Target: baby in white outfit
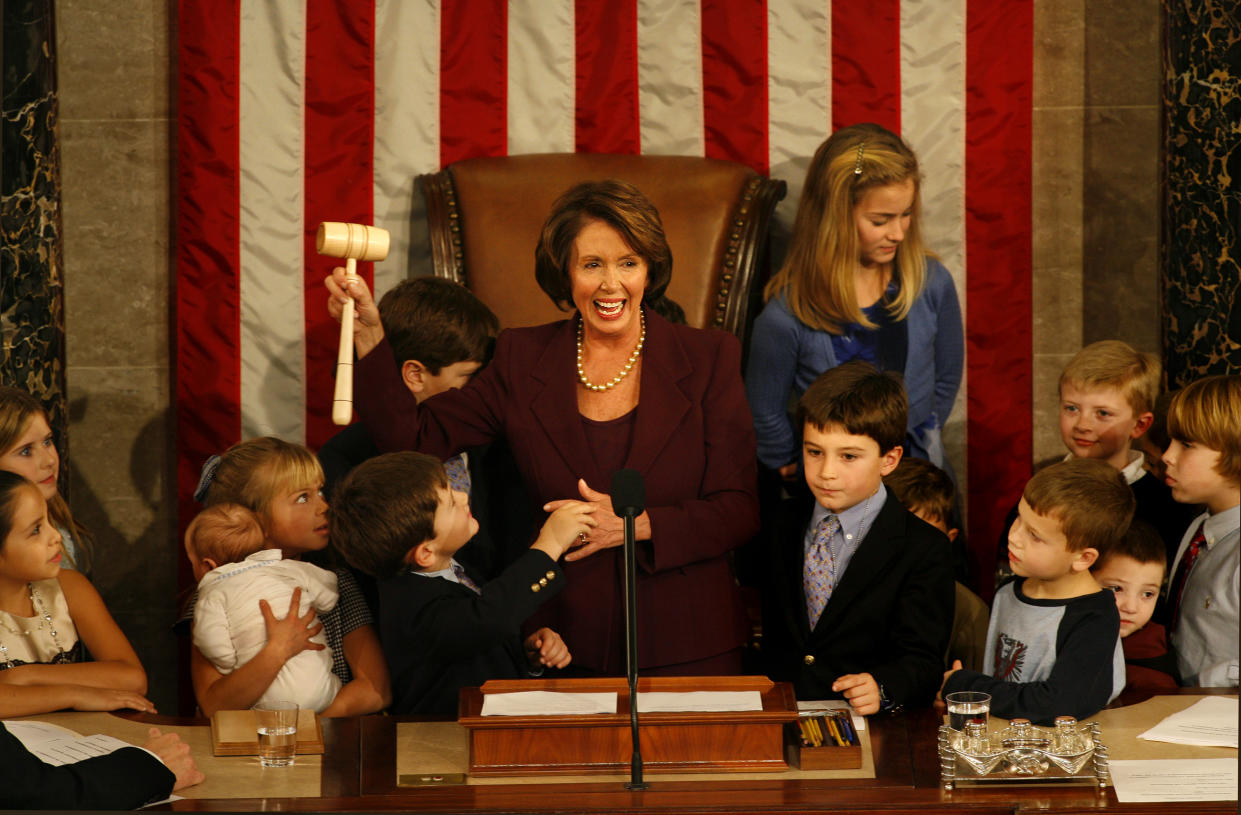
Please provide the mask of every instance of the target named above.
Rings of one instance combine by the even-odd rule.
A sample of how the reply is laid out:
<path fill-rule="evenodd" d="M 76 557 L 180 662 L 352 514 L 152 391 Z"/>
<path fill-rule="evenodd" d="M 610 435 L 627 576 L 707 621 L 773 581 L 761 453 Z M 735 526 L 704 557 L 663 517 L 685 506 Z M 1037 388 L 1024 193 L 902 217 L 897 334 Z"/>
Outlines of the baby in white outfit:
<path fill-rule="evenodd" d="M 263 549 L 264 535 L 256 515 L 236 504 L 218 504 L 201 511 L 187 530 L 184 544 L 199 583 L 193 616 L 193 643 L 220 673 L 229 674 L 257 655 L 267 641 L 266 626 L 258 601 L 266 600 L 274 613 L 287 611 L 294 588 L 302 588 L 299 614 L 304 616 L 312 605 L 319 614 L 332 610 L 338 601 L 336 575 L 308 563 L 283 559 L 279 549 Z M 279 700 L 296 701 L 299 706 L 321 712 L 331 704 L 342 684 L 332 671 L 332 650 L 327 646 L 321 650 L 304 650 L 289 659 L 255 704 Z M 311 641 L 327 645 L 322 630 Z"/>

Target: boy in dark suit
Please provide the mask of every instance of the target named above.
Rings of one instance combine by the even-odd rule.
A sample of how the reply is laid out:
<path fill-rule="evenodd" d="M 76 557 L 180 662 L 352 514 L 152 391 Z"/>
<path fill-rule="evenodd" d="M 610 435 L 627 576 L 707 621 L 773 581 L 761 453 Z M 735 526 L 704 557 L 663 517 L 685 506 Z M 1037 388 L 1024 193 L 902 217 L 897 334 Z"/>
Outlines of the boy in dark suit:
<path fill-rule="evenodd" d="M 592 505 L 574 500 L 551 513 L 531 548 L 493 580 L 480 587 L 453 555 L 476 533 L 478 524 L 470 512 L 467 495 L 451 488 L 443 466 L 431 456 L 410 452 L 384 454 L 360 464 L 339 484 L 331 512 L 331 534 L 334 545 L 352 567 L 378 580 L 380 637 L 392 677 L 393 713 L 455 713 L 460 689 L 493 679 L 539 675 L 545 667 L 561 668 L 569 664 L 570 654 L 561 637 L 549 628 L 540 628 L 522 641 L 518 627 L 540 604 L 558 592 L 565 581 L 558 560 L 594 526 Z"/>
<path fill-rule="evenodd" d="M 954 589 L 949 542 L 942 532 L 908 512 L 885 488 L 881 478 L 894 470 L 901 459 L 908 403 L 900 380 L 863 362 L 851 362 L 826 371 L 804 393 L 797 408 L 803 431 L 803 468 L 811 495 L 787 500 L 771 533 L 771 568 L 764 594 L 763 651 L 771 678 L 793 681 L 798 699 L 846 698 L 856 713 L 869 714 L 909 704 L 931 702 L 942 678 L 942 656 L 948 642 L 954 607 Z"/>

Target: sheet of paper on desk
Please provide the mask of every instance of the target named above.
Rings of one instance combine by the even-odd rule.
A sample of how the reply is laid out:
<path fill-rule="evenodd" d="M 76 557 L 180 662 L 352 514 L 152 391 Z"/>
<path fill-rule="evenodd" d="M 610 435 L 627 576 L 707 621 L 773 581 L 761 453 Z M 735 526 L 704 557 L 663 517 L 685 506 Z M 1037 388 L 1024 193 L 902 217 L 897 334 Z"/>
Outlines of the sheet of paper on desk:
<path fill-rule="evenodd" d="M 70 738 L 78 738 L 79 734 L 66 728 L 48 722 L 28 720 L 17 721 L 13 720 L 5 720 L 4 724 L 7 730 L 20 741 L 28 749 L 33 751 L 38 744 L 52 740 Z"/>
<path fill-rule="evenodd" d="M 97 734 L 89 737 L 52 739 L 44 741 L 31 748 L 31 752 L 45 762 L 54 766 L 59 766 L 98 756 L 106 755 L 122 748 L 133 746 L 125 742 L 107 735 Z"/>
<path fill-rule="evenodd" d="M 1118 802 L 1221 801 L 1238 800 L 1238 770 L 1236 758 L 1215 759 L 1113 760 L 1108 763 Z"/>
<path fill-rule="evenodd" d="M 866 730 L 866 723 L 865 718 L 852 711 L 847 701 L 843 700 L 797 700 L 798 709 L 803 715 L 811 712 L 829 710 L 847 710 L 851 716 L 851 722 L 855 730 L 860 731 Z"/>
<path fill-rule="evenodd" d="M 640 713 L 667 712 L 716 712 L 759 711 L 763 710 L 761 695 L 759 691 L 692 691 L 690 692 L 646 692 L 638 694 L 638 709 Z"/>
<path fill-rule="evenodd" d="M 572 693 L 545 691 L 523 691 L 510 693 L 490 693 L 484 695 L 481 716 L 578 715 L 605 713 L 617 713 L 617 692 L 589 693 Z"/>
<path fill-rule="evenodd" d="M 1213 696 L 1202 699 L 1184 710 L 1167 717 L 1152 728 L 1139 735 L 1140 739 L 1197 746 L 1238 747 L 1238 699 L 1234 697 Z"/>

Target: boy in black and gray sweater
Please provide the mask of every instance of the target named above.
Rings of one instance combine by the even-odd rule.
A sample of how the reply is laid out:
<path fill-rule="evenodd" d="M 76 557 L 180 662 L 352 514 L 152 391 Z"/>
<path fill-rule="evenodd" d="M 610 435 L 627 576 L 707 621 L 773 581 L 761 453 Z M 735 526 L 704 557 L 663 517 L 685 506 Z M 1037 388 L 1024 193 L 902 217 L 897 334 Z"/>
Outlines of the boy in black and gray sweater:
<path fill-rule="evenodd" d="M 1080 720 L 1098 711 L 1121 692 L 1125 683 L 1124 658 L 1119 636 L 1120 620 L 1113 593 L 1102 588 L 1089 569 L 1130 524 L 1136 500 L 1119 472 L 1104 462 L 1091 459 L 1071 459 L 1048 466 L 1027 482 L 1016 519 L 1009 532 L 1009 559 L 1015 578 L 997 591 L 988 632 L 984 673 L 961 670 L 959 662 L 946 674 L 940 695 L 968 689 L 992 694 L 991 713 L 1002 718 L 1024 717 L 1041 724 L 1051 724 L 1057 715 L 1073 715 Z"/>

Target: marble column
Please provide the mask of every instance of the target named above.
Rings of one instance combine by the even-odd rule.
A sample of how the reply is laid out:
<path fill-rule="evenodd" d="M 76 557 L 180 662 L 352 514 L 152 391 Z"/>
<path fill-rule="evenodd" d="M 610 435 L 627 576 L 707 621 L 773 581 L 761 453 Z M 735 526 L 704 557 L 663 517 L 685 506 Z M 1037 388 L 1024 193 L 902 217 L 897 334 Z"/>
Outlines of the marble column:
<path fill-rule="evenodd" d="M 53 0 L 4 0 L 0 53 L 3 79 L 2 118 L 0 122 L 0 263 L 0 341 L 4 352 L 0 361 L 0 382 L 27 390 L 47 406 L 63 462 L 67 457 L 65 389 L 65 333 L 63 305 L 60 190 Z"/>
<path fill-rule="evenodd" d="M 1168 388 L 1175 388 L 1208 374 L 1241 373 L 1241 179 L 1241 135 L 1236 128 L 1241 119 L 1241 21 L 1235 0 L 1164 0 L 1164 160 L 1162 183 L 1165 204 L 1162 247 L 1164 358 Z"/>

